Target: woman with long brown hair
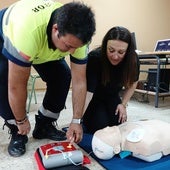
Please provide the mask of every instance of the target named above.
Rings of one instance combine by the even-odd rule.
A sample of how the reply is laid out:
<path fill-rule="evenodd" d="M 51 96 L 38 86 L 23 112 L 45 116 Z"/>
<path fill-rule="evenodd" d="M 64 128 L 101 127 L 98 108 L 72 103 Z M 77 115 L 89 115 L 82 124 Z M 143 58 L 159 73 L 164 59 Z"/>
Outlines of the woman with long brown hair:
<path fill-rule="evenodd" d="M 84 115 L 83 120 L 83 124 L 88 133 L 93 133 L 99 129 L 109 126 L 117 125 L 126 121 L 127 121 L 127 114 L 126 107 L 128 102 L 133 94 L 136 87 L 139 76 L 139 64 L 138 57 L 135 51 L 135 43 L 132 35 L 129 30 L 123 27 L 116 26 L 110 29 L 106 34 L 103 39 L 101 47 L 98 48 L 91 51 L 88 56 L 87 73 L 87 89 L 86 106 Z M 122 97 L 120 93 L 123 88 L 125 89 Z"/>

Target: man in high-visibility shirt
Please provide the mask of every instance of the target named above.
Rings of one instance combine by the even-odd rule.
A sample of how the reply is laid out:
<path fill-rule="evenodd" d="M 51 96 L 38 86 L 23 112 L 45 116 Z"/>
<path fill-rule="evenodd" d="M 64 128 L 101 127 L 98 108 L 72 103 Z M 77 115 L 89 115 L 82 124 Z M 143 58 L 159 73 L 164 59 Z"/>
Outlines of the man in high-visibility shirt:
<path fill-rule="evenodd" d="M 24 154 L 26 150 L 25 144 L 29 141 L 27 135 L 30 131 L 31 127 L 26 112 L 27 86 L 28 79 L 30 74 L 31 66 L 33 66 L 47 86 L 45 95 L 41 106 L 35 116 L 36 123 L 33 132 L 33 137 L 37 139 L 42 139 L 63 140 L 67 139 L 78 143 L 82 138 L 83 131 L 80 122 L 83 115 L 83 109 L 86 93 L 86 73 L 87 47 L 95 31 L 95 22 L 94 15 L 90 7 L 78 2 L 72 2 L 64 5 L 50 0 L 22 0 L 13 4 L 8 8 L 0 11 L 0 97 L 0 114 L 9 128 L 12 135 L 8 148 L 9 155 L 17 157 Z M 66 134 L 54 126 L 54 122 L 56 122 L 60 114 L 60 112 L 64 107 L 70 84 L 71 78 L 72 80 L 73 112 L 73 119 Z M 70 69 L 64 58 L 70 54 L 71 65 L 71 69 Z"/>

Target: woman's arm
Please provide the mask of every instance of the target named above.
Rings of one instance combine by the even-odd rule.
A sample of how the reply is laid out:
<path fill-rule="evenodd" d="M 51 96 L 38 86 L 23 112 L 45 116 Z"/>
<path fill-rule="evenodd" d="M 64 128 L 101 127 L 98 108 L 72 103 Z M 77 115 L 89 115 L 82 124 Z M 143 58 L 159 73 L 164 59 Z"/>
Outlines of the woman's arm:
<path fill-rule="evenodd" d="M 135 89 L 136 89 L 137 83 L 139 81 L 137 81 L 133 83 L 130 88 L 125 89 L 125 91 L 122 98 L 122 104 L 125 108 L 126 107 L 128 102 L 134 93 Z"/>
<path fill-rule="evenodd" d="M 122 98 L 122 103 L 121 103 L 117 106 L 116 113 L 117 114 L 119 114 L 119 122 L 123 123 L 123 122 L 127 121 L 127 116 L 126 107 L 128 102 L 134 93 L 135 90 L 137 85 L 137 81 L 133 83 L 130 88 L 125 89 L 125 91 Z"/>

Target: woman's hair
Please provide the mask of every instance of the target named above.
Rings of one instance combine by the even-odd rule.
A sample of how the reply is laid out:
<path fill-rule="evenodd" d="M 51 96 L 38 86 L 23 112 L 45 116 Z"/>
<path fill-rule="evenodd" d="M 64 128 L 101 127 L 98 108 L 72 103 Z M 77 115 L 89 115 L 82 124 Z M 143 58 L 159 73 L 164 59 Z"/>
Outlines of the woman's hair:
<path fill-rule="evenodd" d="M 129 30 L 123 27 L 116 26 L 116 27 L 111 28 L 106 34 L 103 39 L 101 48 L 102 62 L 102 84 L 106 85 L 111 79 L 110 75 L 111 71 L 111 69 L 113 66 L 109 61 L 107 55 L 107 44 L 108 40 L 120 40 L 124 42 L 128 43 L 128 47 L 124 57 L 120 64 L 119 65 L 121 64 L 122 76 L 121 82 L 123 86 L 128 87 L 133 84 L 135 80 L 138 73 L 137 70 L 138 70 L 137 59 L 137 55 L 135 51 L 135 43 L 131 33 L 130 34 Z"/>

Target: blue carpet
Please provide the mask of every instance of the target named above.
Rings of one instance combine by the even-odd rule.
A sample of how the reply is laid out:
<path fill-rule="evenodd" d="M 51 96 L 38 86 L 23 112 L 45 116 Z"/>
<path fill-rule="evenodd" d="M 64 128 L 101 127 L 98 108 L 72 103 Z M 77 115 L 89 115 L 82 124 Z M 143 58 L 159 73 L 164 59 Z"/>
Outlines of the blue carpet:
<path fill-rule="evenodd" d="M 129 156 L 123 159 L 120 158 L 119 155 L 114 156 L 112 159 L 108 160 L 101 160 L 96 157 L 95 156 L 94 154 L 90 154 L 93 158 L 105 168 L 108 170 L 145 170 L 170 170 L 170 155 L 162 157 L 162 158 L 156 161 L 152 162 L 147 162 L 140 159 L 135 158 L 131 156 Z M 79 144 L 79 146 L 83 149 L 88 153 L 92 152 L 91 142 L 92 140 L 92 135 L 86 134 L 84 134 L 83 139 Z"/>

